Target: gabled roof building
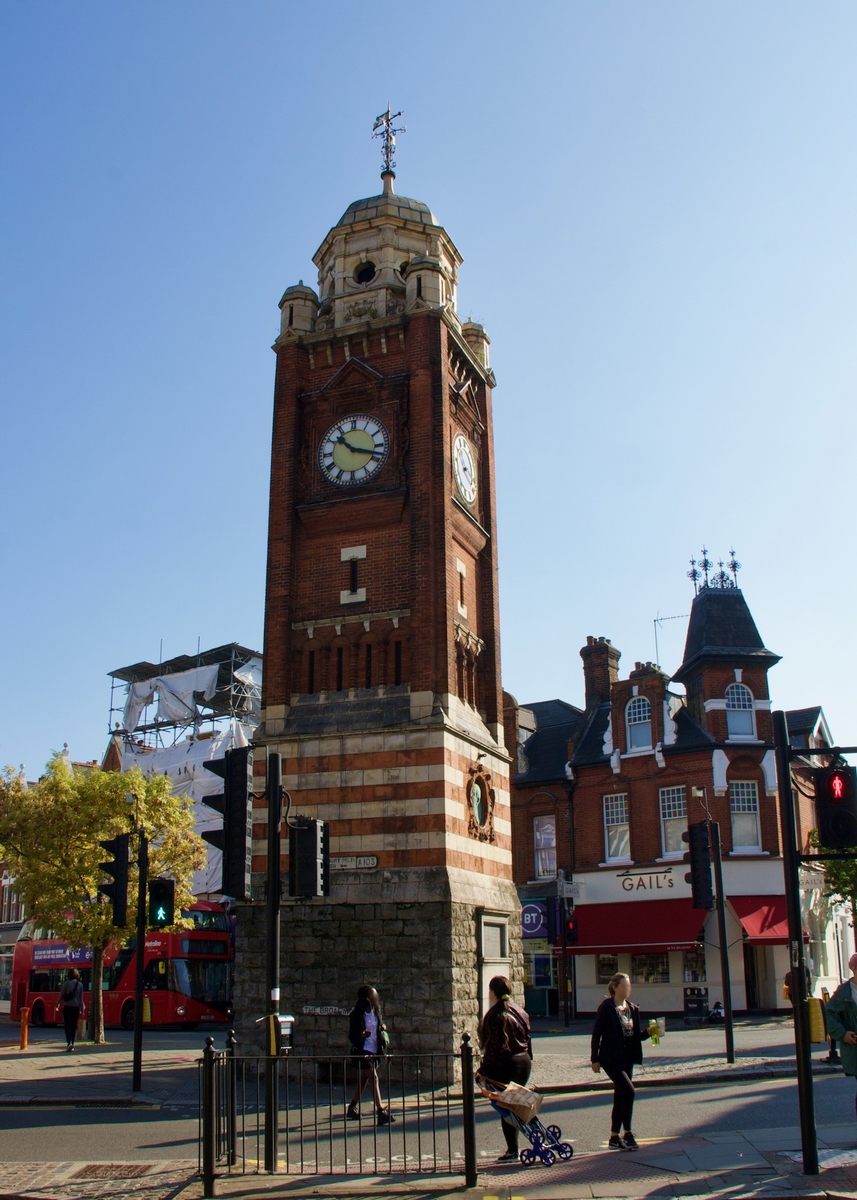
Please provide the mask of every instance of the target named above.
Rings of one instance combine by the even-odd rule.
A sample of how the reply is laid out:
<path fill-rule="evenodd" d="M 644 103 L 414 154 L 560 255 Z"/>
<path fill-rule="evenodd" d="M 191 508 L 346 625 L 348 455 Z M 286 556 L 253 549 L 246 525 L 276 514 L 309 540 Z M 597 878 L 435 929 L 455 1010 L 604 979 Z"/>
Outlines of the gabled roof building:
<path fill-rule="evenodd" d="M 620 652 L 608 639 L 589 637 L 582 651 L 585 691 L 583 710 L 558 699 L 521 706 L 506 696 L 506 743 L 518 749 L 512 795 L 514 868 L 522 903 L 528 1004 L 532 1011 L 555 1012 L 563 987 L 570 989 L 577 1013 L 594 1012 L 604 995 L 606 982 L 618 969 L 631 975 L 636 999 L 649 1013 L 682 1012 L 687 988 L 707 988 L 709 1004 L 722 999 L 716 914 L 693 907 L 682 833 L 709 812 L 720 828 L 733 1004 L 737 1012 L 788 1008 L 781 985 L 788 967 L 787 934 L 768 672 L 780 659 L 763 642 L 741 590 L 722 575 L 699 589 L 692 606 L 682 663 L 671 678 L 652 662 L 637 662 L 625 680 L 619 677 Z M 837 986 L 853 945 L 853 933 L 844 913 L 831 912 L 819 889 L 807 888 L 804 911 L 815 989 Z M 559 943 L 558 872 L 573 877 L 577 943 L 569 947 L 563 974 Z M 794 746 L 833 744 L 821 708 L 787 714 Z M 802 802 L 798 815 L 802 844 L 812 824 L 812 802 Z"/>

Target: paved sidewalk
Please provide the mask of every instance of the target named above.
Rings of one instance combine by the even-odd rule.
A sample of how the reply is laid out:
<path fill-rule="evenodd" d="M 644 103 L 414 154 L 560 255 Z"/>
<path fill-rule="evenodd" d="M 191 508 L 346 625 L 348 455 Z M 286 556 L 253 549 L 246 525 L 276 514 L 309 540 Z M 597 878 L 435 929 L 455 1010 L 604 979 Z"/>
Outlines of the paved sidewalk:
<path fill-rule="evenodd" d="M 0 1105 L 45 1104 L 95 1105 L 100 1104 L 159 1105 L 165 1102 L 195 1104 L 197 1100 L 197 1060 L 201 1055 L 192 1051 L 167 1049 L 143 1050 L 143 1093 L 132 1094 L 132 1066 L 130 1048 L 113 1045 L 98 1046 L 82 1042 L 71 1055 L 57 1042 L 39 1040 L 23 1051 L 16 1046 L 0 1045 Z"/>
<path fill-rule="evenodd" d="M 722 1197 L 726 1200 L 806 1197 L 835 1198 L 857 1196 L 857 1153 L 853 1123 L 818 1128 L 822 1171 L 818 1177 L 803 1177 L 797 1160 L 800 1141 L 797 1127 L 644 1140 L 638 1153 L 594 1151 L 548 1167 L 529 1168 L 484 1165 L 476 1189 L 465 1190 L 461 1176 L 434 1177 L 377 1175 L 351 1176 L 267 1176 L 261 1173 L 218 1177 L 216 1193 L 225 1200 L 302 1200 L 322 1196 L 345 1198 L 370 1196 L 378 1200 L 406 1195 L 414 1200 L 624 1200 L 631 1198 Z M 159 1200 L 202 1200 L 202 1186 L 195 1174 L 197 1164 L 181 1160 L 154 1164 L 85 1163 L 0 1164 L 0 1200 Z"/>
<path fill-rule="evenodd" d="M 132 1094 L 130 1046 L 82 1044 L 70 1055 L 59 1041 L 35 1041 L 23 1052 L 14 1044 L 0 1044 L 0 1105 L 41 1104 L 159 1104 L 194 1105 L 197 1101 L 197 1064 L 204 1043 L 201 1035 L 198 1053 L 191 1049 L 143 1049 L 143 1094 Z M 723 1054 L 669 1054 L 669 1048 L 681 1048 L 677 1038 L 650 1054 L 635 1074 L 635 1085 L 645 1088 L 755 1079 L 792 1077 L 796 1071 L 795 1057 L 785 1057 L 781 1046 L 776 1053 L 739 1053 L 736 1063 L 728 1065 Z M 543 1053 L 538 1039 L 532 1085 L 546 1093 L 568 1093 L 612 1088 L 608 1079 L 592 1072 L 584 1038 L 569 1038 L 566 1053 Z M 823 1048 L 813 1055 L 813 1069 L 816 1074 L 836 1073 L 842 1068 L 822 1061 Z"/>

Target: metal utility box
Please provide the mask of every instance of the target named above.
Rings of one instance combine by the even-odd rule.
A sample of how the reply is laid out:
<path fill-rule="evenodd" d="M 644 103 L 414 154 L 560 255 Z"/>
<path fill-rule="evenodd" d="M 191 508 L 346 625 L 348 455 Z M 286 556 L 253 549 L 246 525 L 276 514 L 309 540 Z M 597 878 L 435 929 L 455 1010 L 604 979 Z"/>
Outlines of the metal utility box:
<path fill-rule="evenodd" d="M 268 1055 L 274 1057 L 287 1056 L 292 1047 L 293 1039 L 294 1015 L 270 1014 L 264 1019 L 266 1024 L 266 1051 Z"/>
<path fill-rule="evenodd" d="M 684 987 L 684 1021 L 685 1027 L 692 1027 L 704 1025 L 709 1015 L 709 991 L 707 987 Z"/>

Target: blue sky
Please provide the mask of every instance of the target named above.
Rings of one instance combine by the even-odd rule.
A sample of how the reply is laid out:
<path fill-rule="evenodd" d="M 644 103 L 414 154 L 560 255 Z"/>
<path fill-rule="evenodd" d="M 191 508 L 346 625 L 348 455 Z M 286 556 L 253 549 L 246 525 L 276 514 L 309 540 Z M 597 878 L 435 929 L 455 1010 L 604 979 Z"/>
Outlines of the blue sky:
<path fill-rule="evenodd" d="M 314 282 L 311 254 L 351 200 L 377 193 L 380 158 L 370 124 L 389 102 L 405 111 L 396 190 L 427 202 L 462 251 L 460 314 L 486 324 L 498 381 L 495 404 L 504 683 L 522 702 L 555 696 L 582 702 L 579 649 L 588 634 L 609 636 L 623 652 L 622 673 L 654 655 L 653 618 L 689 612 L 688 558 L 705 543 L 715 558 L 736 547 L 745 594 L 767 645 L 784 657 L 770 678 L 776 707 L 822 703 L 839 740 L 854 740 L 854 449 L 857 355 L 854 4 L 754 2 L 437 3 L 430 5 L 195 1 L 128 5 L 31 1 L 0 7 L 0 124 L 6 177 L 0 198 L 3 274 L 0 366 L 6 439 L 2 479 L 4 677 L 0 759 L 38 773 L 51 750 L 67 740 L 76 759 L 100 756 L 106 743 L 110 669 L 135 661 L 236 640 L 261 649 L 270 417 L 279 296 L 299 278 Z M 662 625 L 659 658 L 668 670 L 680 662 L 685 620 Z"/>

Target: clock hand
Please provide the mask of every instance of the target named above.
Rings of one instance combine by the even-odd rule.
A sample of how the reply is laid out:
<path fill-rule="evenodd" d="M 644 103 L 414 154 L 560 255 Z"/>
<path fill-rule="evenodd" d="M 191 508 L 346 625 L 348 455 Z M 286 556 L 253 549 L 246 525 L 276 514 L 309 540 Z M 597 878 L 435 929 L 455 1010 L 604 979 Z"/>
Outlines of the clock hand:
<path fill-rule="evenodd" d="M 365 447 L 357 447 L 348 442 L 344 436 L 340 436 L 337 441 L 342 444 L 353 453 L 368 454 L 372 458 L 376 458 L 380 457 L 381 452 L 374 449 L 370 450 Z"/>

